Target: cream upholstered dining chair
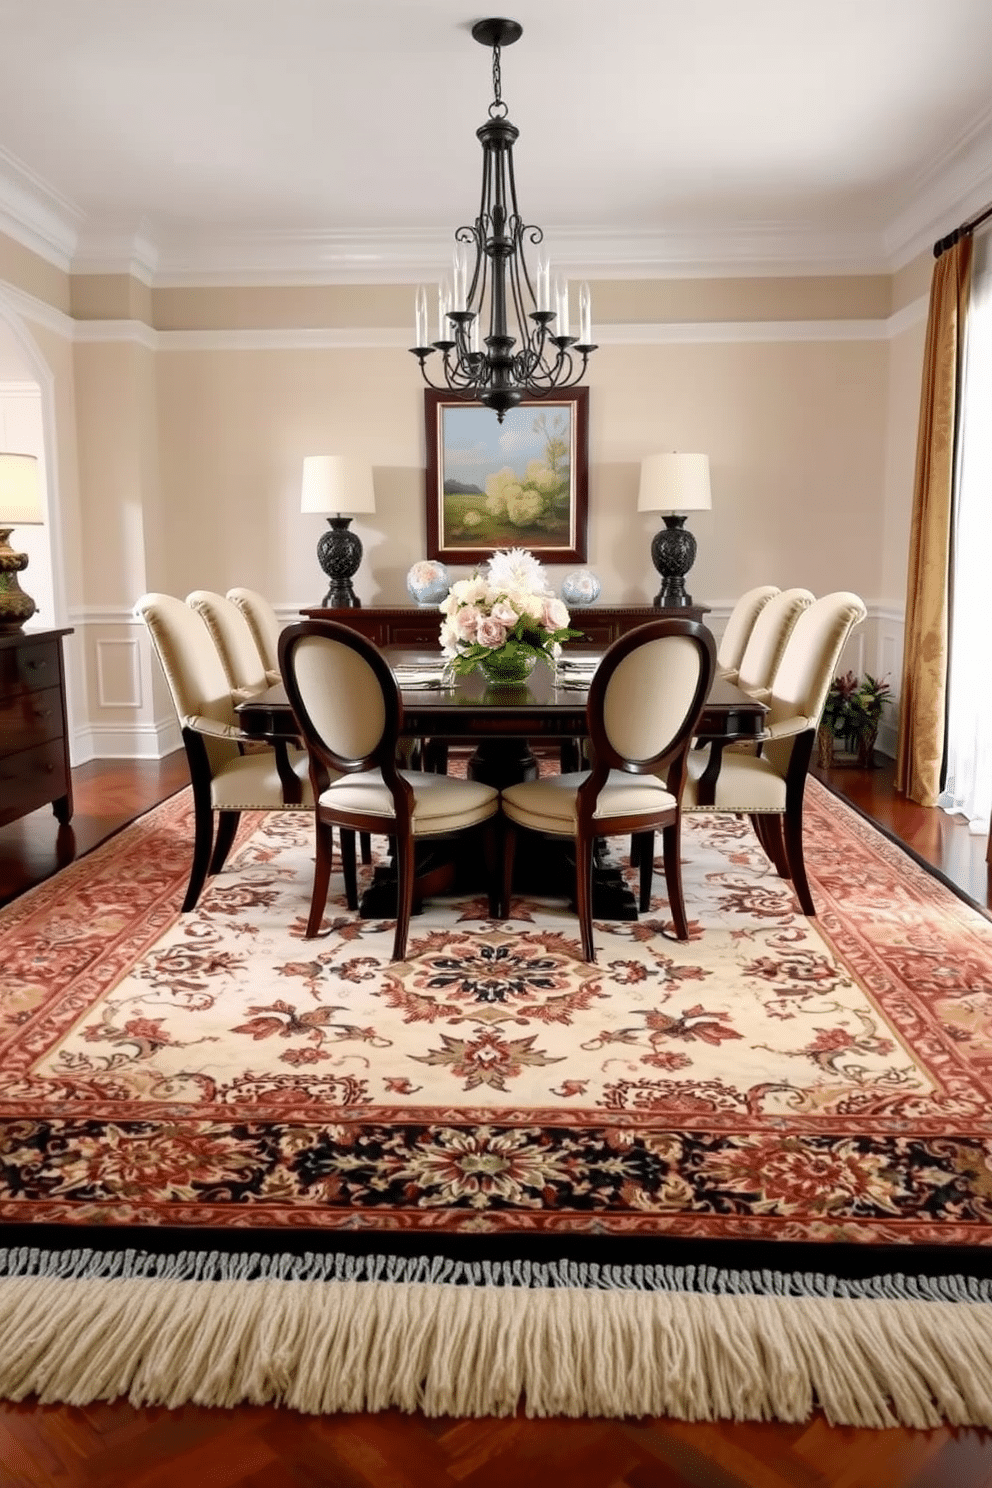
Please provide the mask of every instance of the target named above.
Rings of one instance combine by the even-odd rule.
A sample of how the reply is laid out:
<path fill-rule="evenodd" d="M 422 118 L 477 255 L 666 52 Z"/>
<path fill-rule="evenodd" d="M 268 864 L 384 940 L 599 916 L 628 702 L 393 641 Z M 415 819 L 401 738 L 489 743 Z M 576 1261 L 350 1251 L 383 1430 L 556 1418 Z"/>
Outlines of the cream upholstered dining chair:
<path fill-rule="evenodd" d="M 639 840 L 640 911 L 649 909 L 653 871 L 653 833 L 661 829 L 667 893 L 677 937 L 688 939 L 680 865 L 681 799 L 688 749 L 711 684 L 715 663 L 715 643 L 709 631 L 697 621 L 667 617 L 645 624 L 616 640 L 605 653 L 589 686 L 587 725 L 593 763 L 591 770 L 545 777 L 504 788 L 501 799 L 504 821 L 503 882 L 500 911 L 508 915 L 516 834 L 518 827 L 576 840 L 576 901 L 584 960 L 595 962 L 592 921 L 592 867 L 595 838 L 635 832 Z"/>
<path fill-rule="evenodd" d="M 753 588 L 741 595 L 732 610 L 719 643 L 716 657 L 718 673 L 731 681 L 736 681 L 742 657 L 758 616 L 767 603 L 782 591 L 776 586 L 765 585 Z"/>
<path fill-rule="evenodd" d="M 138 601 L 134 612 L 144 621 L 169 686 L 182 731 L 193 791 L 195 822 L 192 867 L 182 910 L 195 908 L 207 876 L 221 871 L 235 835 L 241 811 L 255 809 L 312 809 L 313 803 L 305 753 L 291 750 L 288 757 L 302 800 L 287 804 L 273 750 L 243 754 L 227 676 L 203 618 L 180 599 L 160 593 L 148 593 Z M 214 817 L 218 826 L 214 840 Z"/>
<path fill-rule="evenodd" d="M 274 609 L 265 597 L 253 589 L 242 587 L 233 587 L 227 591 L 226 597 L 238 607 L 248 624 L 271 685 L 281 681 L 278 662 L 278 641 L 282 626 Z"/>
<path fill-rule="evenodd" d="M 776 670 L 798 618 L 814 601 L 814 595 L 805 588 L 791 588 L 771 597 L 758 613 L 739 663 L 736 683 L 743 689 L 760 697 L 771 687 Z"/>
<path fill-rule="evenodd" d="M 242 609 L 226 596 L 206 590 L 196 590 L 187 595 L 186 603 L 201 616 L 216 647 L 229 682 L 234 701 L 244 701 L 258 694 L 271 685 L 263 659 L 252 630 Z"/>
<path fill-rule="evenodd" d="M 757 755 L 724 752 L 711 803 L 701 800 L 700 780 L 710 755 L 705 748 L 691 750 L 688 762 L 688 776 L 683 797 L 683 811 L 748 813 L 760 841 L 781 876 L 791 880 L 804 914 L 815 915 L 803 854 L 803 801 L 808 768 L 829 685 L 852 628 L 864 619 L 867 611 L 858 595 L 841 590 L 818 599 L 799 615 L 777 668 L 769 697 L 766 730 Z"/>
<path fill-rule="evenodd" d="M 306 937 L 313 937 L 319 929 L 327 896 L 333 849 L 333 827 L 339 827 L 348 905 L 357 908 L 354 840 L 356 831 L 380 832 L 393 838 L 397 879 L 397 914 L 392 961 L 404 959 L 415 892 L 415 841 L 481 827 L 489 832 L 486 855 L 491 865 L 490 911 L 496 914 L 494 824 L 499 808 L 499 793 L 491 786 L 438 774 L 397 769 L 396 748 L 402 724 L 402 703 L 396 679 L 378 649 L 364 636 L 337 622 L 311 620 L 290 625 L 280 634 L 279 661 L 287 693 L 309 752 L 316 818 L 316 863 Z"/>

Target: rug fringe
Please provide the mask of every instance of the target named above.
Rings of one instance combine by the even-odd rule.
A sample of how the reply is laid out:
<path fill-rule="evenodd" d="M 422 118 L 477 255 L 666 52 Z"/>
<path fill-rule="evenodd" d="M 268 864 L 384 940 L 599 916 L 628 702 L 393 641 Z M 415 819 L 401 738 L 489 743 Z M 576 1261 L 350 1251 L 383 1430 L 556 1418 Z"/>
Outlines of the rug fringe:
<path fill-rule="evenodd" d="M 466 1263 L 437 1258 L 119 1253 L 0 1251 L 0 1396 L 77 1404 L 126 1396 L 136 1405 L 278 1403 L 306 1413 L 419 1410 L 430 1416 L 507 1416 L 523 1402 L 528 1416 L 669 1416 L 687 1420 L 748 1419 L 804 1420 L 819 1406 L 832 1424 L 874 1427 L 992 1426 L 992 1301 L 988 1283 L 966 1278 L 877 1277 L 851 1282 L 825 1276 L 687 1268 Z"/>

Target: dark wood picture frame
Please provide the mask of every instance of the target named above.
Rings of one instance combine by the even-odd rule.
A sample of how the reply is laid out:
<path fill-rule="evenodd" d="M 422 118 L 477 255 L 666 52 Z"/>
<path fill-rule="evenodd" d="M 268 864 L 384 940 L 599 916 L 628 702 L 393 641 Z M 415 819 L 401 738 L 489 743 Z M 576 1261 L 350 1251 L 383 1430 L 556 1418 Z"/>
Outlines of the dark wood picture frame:
<path fill-rule="evenodd" d="M 588 387 L 576 387 L 542 398 L 526 399 L 499 424 L 495 413 L 478 402 L 433 389 L 425 390 L 427 556 L 449 563 L 470 565 L 483 562 L 500 549 L 523 547 L 545 564 L 582 563 L 587 557 L 588 485 Z M 478 477 L 456 480 L 451 470 L 464 470 L 467 457 L 477 461 Z M 460 464 L 451 458 L 458 437 L 469 439 Z"/>

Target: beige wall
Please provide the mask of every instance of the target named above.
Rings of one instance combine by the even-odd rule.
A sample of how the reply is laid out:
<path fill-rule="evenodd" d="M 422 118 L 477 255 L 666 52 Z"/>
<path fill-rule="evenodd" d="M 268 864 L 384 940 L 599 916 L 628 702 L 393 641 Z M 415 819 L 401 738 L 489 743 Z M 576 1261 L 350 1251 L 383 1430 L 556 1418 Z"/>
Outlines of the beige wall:
<path fill-rule="evenodd" d="M 302 456 L 322 452 L 362 456 L 374 466 L 378 512 L 355 523 L 367 553 L 356 587 L 364 602 L 406 602 L 405 570 L 425 553 L 423 387 L 402 335 L 413 293 L 407 286 L 149 291 L 124 279 L 90 276 L 73 281 L 58 332 L 40 323 L 32 328 L 52 370 L 67 592 L 82 633 L 82 717 L 95 751 L 127 752 L 128 729 L 143 731 L 143 752 L 154 752 L 168 710 L 128 612 L 145 589 L 257 587 L 288 612 L 320 599 L 325 584 L 314 553 L 324 520 L 298 513 Z M 871 604 L 901 611 L 923 330 L 916 306 L 925 277 L 922 260 L 899 277 L 669 281 L 593 285 L 595 314 L 605 319 L 603 343 L 590 364 L 590 477 L 589 562 L 602 576 L 604 600 L 649 600 L 658 585 L 648 551 L 657 520 L 635 512 L 641 456 L 665 448 L 704 450 L 712 460 L 713 510 L 689 518 L 700 547 L 689 585 L 697 599 L 722 608 L 755 582 L 856 589 Z M 348 329 L 339 346 L 305 334 L 320 326 Z M 885 321 L 896 307 L 902 318 L 889 335 Z M 876 661 L 871 638 L 860 657 Z"/>

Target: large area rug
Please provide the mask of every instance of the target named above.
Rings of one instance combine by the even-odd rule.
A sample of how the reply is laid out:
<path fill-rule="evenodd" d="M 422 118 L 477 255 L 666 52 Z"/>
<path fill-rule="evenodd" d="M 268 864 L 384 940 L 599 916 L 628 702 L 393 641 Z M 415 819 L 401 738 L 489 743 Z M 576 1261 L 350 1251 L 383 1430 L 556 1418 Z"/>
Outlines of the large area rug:
<path fill-rule="evenodd" d="M 190 916 L 177 914 L 190 864 L 191 802 L 185 792 L 0 913 L 0 1239 L 0 1392 L 79 1400 L 122 1393 L 150 1401 L 278 1399 L 306 1410 L 415 1407 L 439 1413 L 562 1412 L 803 1417 L 818 1403 L 837 1422 L 992 1423 L 992 1072 L 992 924 L 812 780 L 808 790 L 807 857 L 819 918 L 807 922 L 742 819 L 720 816 L 686 819 L 683 857 L 691 941 L 674 940 L 663 896 L 639 922 L 596 924 L 598 966 L 581 962 L 576 921 L 562 902 L 517 899 L 509 922 L 491 923 L 482 898 L 435 901 L 413 922 L 407 962 L 390 966 L 391 925 L 354 918 L 332 894 L 321 938 L 303 941 L 312 870 L 312 824 L 292 812 L 246 819 L 231 861 Z"/>

